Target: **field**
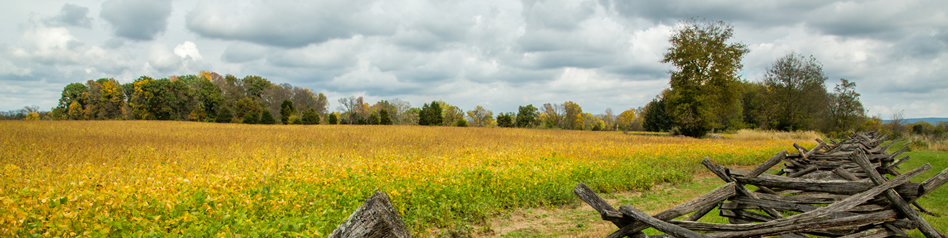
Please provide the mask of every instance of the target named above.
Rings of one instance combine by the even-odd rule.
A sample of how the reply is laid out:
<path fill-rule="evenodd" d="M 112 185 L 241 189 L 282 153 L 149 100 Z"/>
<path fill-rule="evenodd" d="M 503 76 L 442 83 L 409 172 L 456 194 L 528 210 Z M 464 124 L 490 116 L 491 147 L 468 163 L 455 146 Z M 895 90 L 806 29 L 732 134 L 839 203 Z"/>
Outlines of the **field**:
<path fill-rule="evenodd" d="M 577 182 L 584 182 L 599 192 L 647 190 L 657 182 L 690 182 L 693 173 L 702 169 L 699 163 L 704 156 L 726 165 L 756 165 L 780 150 L 792 150 L 791 141 L 776 140 L 696 139 L 661 136 L 626 135 L 620 132 L 402 126 L 278 126 L 146 121 L 0 121 L 0 224 L 0 236 L 87 236 L 110 235 L 137 236 L 230 236 L 236 233 L 251 236 L 326 236 L 376 189 L 388 192 L 413 235 L 471 233 L 469 224 L 482 224 L 491 216 L 526 207 L 555 207 L 576 202 L 571 190 Z"/>

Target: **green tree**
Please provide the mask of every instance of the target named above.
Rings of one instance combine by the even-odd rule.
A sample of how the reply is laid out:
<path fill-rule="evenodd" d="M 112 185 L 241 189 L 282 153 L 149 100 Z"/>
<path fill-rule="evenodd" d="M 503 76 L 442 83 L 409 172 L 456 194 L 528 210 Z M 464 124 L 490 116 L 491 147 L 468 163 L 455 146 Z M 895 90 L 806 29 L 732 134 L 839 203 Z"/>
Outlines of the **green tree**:
<path fill-rule="evenodd" d="M 378 115 L 374 112 L 372 112 L 368 118 L 368 120 L 367 124 L 376 125 L 380 124 L 380 119 Z"/>
<path fill-rule="evenodd" d="M 392 125 L 393 123 L 392 119 L 387 110 L 383 108 L 379 112 L 380 118 L 380 124 L 383 125 Z"/>
<path fill-rule="evenodd" d="M 331 113 L 330 113 L 328 118 L 328 122 L 330 125 L 334 125 L 338 124 L 338 114 L 335 112 Z"/>
<path fill-rule="evenodd" d="M 219 111 L 215 118 L 215 121 L 219 123 L 228 123 L 232 121 L 233 121 L 233 116 L 230 109 L 227 107 L 222 107 Z"/>
<path fill-rule="evenodd" d="M 89 90 L 87 86 L 81 83 L 70 83 L 63 89 L 59 103 L 59 107 L 64 108 L 68 108 L 73 102 L 77 102 L 81 105 L 85 104 L 85 100 L 84 96 Z"/>
<path fill-rule="evenodd" d="M 242 123 L 247 124 L 257 124 L 259 120 L 260 114 L 260 112 L 256 110 L 244 114 Z"/>
<path fill-rule="evenodd" d="M 440 104 L 436 101 L 434 101 L 430 104 L 426 104 L 422 107 L 421 112 L 419 116 L 419 125 L 441 125 L 444 119 L 442 113 L 443 113 Z"/>
<path fill-rule="evenodd" d="M 234 115 L 238 118 L 244 118 L 245 115 L 251 113 L 258 113 L 261 109 L 260 105 L 252 99 L 247 97 L 237 101 L 234 105 Z"/>
<path fill-rule="evenodd" d="M 499 113 L 496 120 L 499 127 L 513 127 L 515 126 L 513 113 Z"/>
<path fill-rule="evenodd" d="M 674 119 L 675 124 L 684 135 L 695 137 L 701 137 L 714 128 L 722 128 L 731 123 L 739 122 L 740 117 L 734 113 L 739 113 L 741 89 L 738 72 L 743 66 L 740 61 L 749 51 L 746 45 L 739 43 L 726 43 L 733 35 L 733 26 L 722 21 L 712 22 L 699 22 L 692 20 L 681 25 L 669 40 L 671 46 L 664 55 L 662 63 L 670 63 L 677 69 L 671 72 L 670 83 L 671 89 L 666 97 L 667 103 L 667 111 Z"/>
<path fill-rule="evenodd" d="M 460 127 L 467 127 L 468 125 L 467 121 L 463 118 L 459 118 L 454 124 L 455 126 Z"/>
<path fill-rule="evenodd" d="M 808 57 L 792 52 L 777 60 L 765 74 L 763 83 L 766 88 L 768 115 L 770 128 L 789 131 L 803 129 L 816 129 L 817 121 L 827 107 L 828 98 L 824 84 L 827 79 L 823 72 L 821 64 L 812 56 Z"/>
<path fill-rule="evenodd" d="M 516 119 L 516 123 L 517 127 L 531 127 L 536 126 L 538 114 L 539 114 L 538 109 L 531 104 L 524 106 L 519 106 L 519 110 Z"/>
<path fill-rule="evenodd" d="M 263 124 L 270 125 L 276 124 L 276 121 L 269 110 L 265 109 L 263 109 L 261 114 L 259 124 Z"/>
<path fill-rule="evenodd" d="M 763 126 L 767 115 L 764 100 L 766 89 L 761 83 L 745 81 L 742 82 L 744 89 L 742 99 L 743 120 L 745 127 L 758 128 Z"/>
<path fill-rule="evenodd" d="M 643 128 L 647 131 L 658 132 L 665 131 L 669 131 L 672 127 L 672 120 L 670 116 L 666 113 L 666 102 L 664 98 L 656 99 L 646 105 L 645 110 L 643 124 Z"/>
<path fill-rule="evenodd" d="M 280 106 L 281 122 L 284 124 L 289 124 L 290 120 L 290 118 L 295 112 L 295 107 L 293 106 L 293 102 L 288 99 L 284 99 L 281 104 Z"/>
<path fill-rule="evenodd" d="M 859 99 L 860 94 L 855 91 L 856 83 L 840 78 L 840 84 L 835 85 L 834 92 L 829 96 L 830 100 L 829 105 L 830 132 L 847 132 L 850 130 L 856 130 L 866 116 L 863 106 Z"/>
<path fill-rule="evenodd" d="M 301 117 L 302 124 L 307 125 L 314 125 L 319 124 L 320 120 L 320 115 L 316 112 L 315 108 L 309 108 L 302 113 L 302 119 Z"/>

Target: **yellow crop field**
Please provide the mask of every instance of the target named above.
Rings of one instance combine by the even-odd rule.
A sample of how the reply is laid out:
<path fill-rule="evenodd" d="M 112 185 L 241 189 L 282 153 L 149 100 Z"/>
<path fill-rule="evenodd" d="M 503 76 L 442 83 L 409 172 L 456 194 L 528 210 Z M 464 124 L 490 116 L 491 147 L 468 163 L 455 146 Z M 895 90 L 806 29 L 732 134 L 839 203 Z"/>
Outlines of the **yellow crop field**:
<path fill-rule="evenodd" d="M 647 189 L 655 182 L 689 180 L 705 156 L 724 164 L 756 165 L 781 150 L 792 150 L 792 142 L 771 140 L 697 139 L 660 136 L 625 135 L 619 132 L 404 126 L 295 126 L 223 124 L 161 121 L 0 121 L 0 236 L 92 236 L 109 235 L 140 236 L 326 236 L 375 190 L 387 191 L 412 233 L 421 236 L 434 230 L 448 231 L 468 223 L 475 223 L 514 207 L 550 207 L 575 202 L 571 189 L 581 181 L 600 191 Z"/>

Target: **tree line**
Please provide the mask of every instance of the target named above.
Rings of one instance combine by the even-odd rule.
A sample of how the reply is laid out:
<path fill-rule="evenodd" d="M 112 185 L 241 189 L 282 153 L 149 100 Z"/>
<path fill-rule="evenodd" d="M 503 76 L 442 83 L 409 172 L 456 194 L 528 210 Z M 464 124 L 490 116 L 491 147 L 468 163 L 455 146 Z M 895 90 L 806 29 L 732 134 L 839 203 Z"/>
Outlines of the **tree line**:
<path fill-rule="evenodd" d="M 842 78 L 831 92 L 824 86 L 828 79 L 816 57 L 790 52 L 773 62 L 762 78 L 755 82 L 740 78 L 739 73 L 743 66 L 741 62 L 742 58 L 749 53 L 749 48 L 741 43 L 728 43 L 734 33 L 731 25 L 722 21 L 698 21 L 693 19 L 680 25 L 669 40 L 671 46 L 664 55 L 662 62 L 671 64 L 676 68 L 670 72 L 670 88 L 661 93 L 645 107 L 644 128 L 651 131 L 670 131 L 693 137 L 701 137 L 712 131 L 725 131 L 746 128 L 756 128 L 787 131 L 800 130 L 816 130 L 832 134 L 866 128 L 867 118 L 854 82 Z"/>
<path fill-rule="evenodd" d="M 611 109 L 596 115 L 584 111 L 577 103 L 570 101 L 559 104 L 544 104 L 539 108 L 532 105 L 520 106 L 518 112 L 502 112 L 497 114 L 480 106 L 467 111 L 443 101 L 433 101 L 414 108 L 409 102 L 398 99 L 379 101 L 373 104 L 366 102 L 363 97 L 350 96 L 338 99 L 337 111 L 328 111 L 329 103 L 324 94 L 286 84 L 276 84 L 259 76 L 251 75 L 241 78 L 231 75 L 223 75 L 213 72 L 202 71 L 197 75 L 183 75 L 157 79 L 146 76 L 142 76 L 132 82 L 122 84 L 112 78 L 103 78 L 82 83 L 70 83 L 64 87 L 58 105 L 49 111 L 40 111 L 34 106 L 0 114 L 5 119 L 94 120 L 179 120 L 224 123 L 265 124 L 312 124 L 407 125 L 493 127 L 552 128 L 583 130 L 642 130 L 642 119 L 635 116 L 643 109 L 629 109 L 616 116 Z"/>

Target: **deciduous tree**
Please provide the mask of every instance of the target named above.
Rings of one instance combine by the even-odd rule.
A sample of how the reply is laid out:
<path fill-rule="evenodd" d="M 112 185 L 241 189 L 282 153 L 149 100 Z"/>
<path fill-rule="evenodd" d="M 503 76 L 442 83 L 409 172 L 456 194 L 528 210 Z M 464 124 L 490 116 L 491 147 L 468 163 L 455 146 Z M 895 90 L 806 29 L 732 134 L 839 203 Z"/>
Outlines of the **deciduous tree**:
<path fill-rule="evenodd" d="M 789 131 L 803 129 L 816 129 L 817 121 L 827 108 L 827 94 L 824 84 L 827 79 L 822 70 L 822 65 L 812 56 L 808 57 L 792 52 L 774 62 L 765 74 L 763 83 L 766 88 L 768 115 L 770 128 Z"/>
<path fill-rule="evenodd" d="M 712 22 L 698 22 L 693 20 L 681 24 L 669 40 L 671 46 L 664 55 L 662 63 L 670 63 L 677 69 L 672 71 L 670 81 L 671 89 L 666 97 L 667 103 L 667 111 L 674 119 L 675 124 L 684 135 L 695 137 L 701 137 L 714 128 L 724 127 L 727 123 L 735 121 L 735 112 L 739 112 L 741 88 L 737 73 L 742 67 L 741 60 L 749 51 L 746 45 L 739 43 L 726 43 L 733 35 L 733 26 L 722 21 Z M 736 117 L 739 123 L 740 117 Z"/>

